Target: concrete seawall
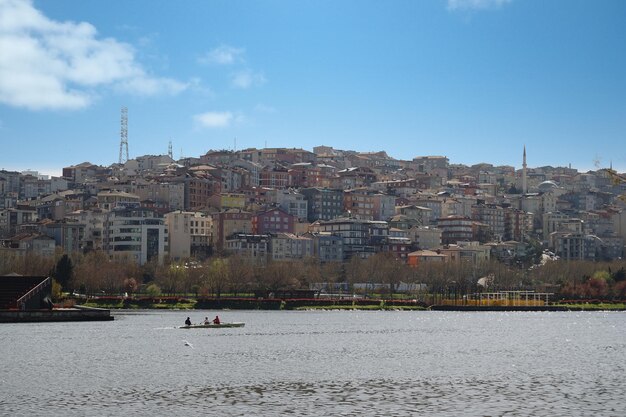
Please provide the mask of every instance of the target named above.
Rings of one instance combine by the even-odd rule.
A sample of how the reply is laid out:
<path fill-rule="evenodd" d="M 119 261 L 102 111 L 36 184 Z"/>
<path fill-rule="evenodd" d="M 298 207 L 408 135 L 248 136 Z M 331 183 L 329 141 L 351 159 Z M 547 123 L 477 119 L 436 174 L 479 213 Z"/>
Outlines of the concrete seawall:
<path fill-rule="evenodd" d="M 0 310 L 0 323 L 14 323 L 37 322 L 58 322 L 81 321 L 104 321 L 115 320 L 108 309 L 93 308 L 78 306 L 72 308 L 68 308 L 48 310 Z"/>

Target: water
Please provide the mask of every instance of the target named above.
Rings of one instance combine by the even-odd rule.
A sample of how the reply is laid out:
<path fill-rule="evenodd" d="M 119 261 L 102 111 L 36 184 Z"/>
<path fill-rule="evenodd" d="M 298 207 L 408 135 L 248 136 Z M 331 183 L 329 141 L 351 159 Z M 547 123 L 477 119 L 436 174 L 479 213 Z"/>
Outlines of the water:
<path fill-rule="evenodd" d="M 556 313 L 504 313 L 311 311 L 307 312 L 219 311 L 222 321 L 245 321 L 245 328 L 176 330 L 189 314 L 195 323 L 216 314 L 208 311 L 178 312 L 166 311 L 114 312 L 115 322 L 0 324 L 0 415 L 15 416 L 213 415 L 228 416 L 414 416 L 626 416 L 626 360 L 626 312 Z"/>

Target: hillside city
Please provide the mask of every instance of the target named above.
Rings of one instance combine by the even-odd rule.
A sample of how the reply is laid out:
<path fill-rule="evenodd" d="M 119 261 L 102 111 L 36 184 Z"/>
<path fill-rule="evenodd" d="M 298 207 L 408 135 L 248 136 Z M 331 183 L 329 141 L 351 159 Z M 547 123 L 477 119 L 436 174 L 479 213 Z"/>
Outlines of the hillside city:
<path fill-rule="evenodd" d="M 258 266 L 290 261 L 315 262 L 319 264 L 344 264 L 379 254 L 416 269 L 438 264 L 476 266 L 488 262 L 521 269 L 548 262 L 620 260 L 623 256 L 626 231 L 625 177 L 608 168 L 582 173 L 570 167 L 527 167 L 526 148 L 520 149 L 521 169 L 484 163 L 471 166 L 451 163 L 445 156 L 418 156 L 410 160 L 396 160 L 383 152 L 355 152 L 319 146 L 311 150 L 276 148 L 210 151 L 197 158 L 172 159 L 171 148 L 168 155 L 147 155 L 124 160 L 106 167 L 86 162 L 63 168 L 62 177 L 46 177 L 34 172 L 0 171 L 0 254 L 25 258 L 97 252 L 112 261 L 123 260 L 141 266 L 150 263 L 159 265 L 232 256 Z"/>

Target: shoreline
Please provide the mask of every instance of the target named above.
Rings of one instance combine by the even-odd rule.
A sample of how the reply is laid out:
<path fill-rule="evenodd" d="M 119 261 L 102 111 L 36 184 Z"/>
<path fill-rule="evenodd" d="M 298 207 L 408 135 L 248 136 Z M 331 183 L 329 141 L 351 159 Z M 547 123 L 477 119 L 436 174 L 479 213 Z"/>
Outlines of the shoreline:
<path fill-rule="evenodd" d="M 114 301 L 110 299 L 103 300 L 95 299 L 82 303 L 86 306 L 114 310 L 184 310 L 188 311 L 199 310 L 348 310 L 375 311 L 432 311 L 489 312 L 515 311 L 526 312 L 543 311 L 550 312 L 573 311 L 626 311 L 626 303 L 555 303 L 547 305 L 485 305 L 481 306 L 471 305 L 436 304 L 430 305 L 412 300 L 328 300 L 294 299 L 214 299 L 193 300 L 180 298 L 163 299 L 159 298 L 151 299 L 133 299 L 128 298 Z"/>

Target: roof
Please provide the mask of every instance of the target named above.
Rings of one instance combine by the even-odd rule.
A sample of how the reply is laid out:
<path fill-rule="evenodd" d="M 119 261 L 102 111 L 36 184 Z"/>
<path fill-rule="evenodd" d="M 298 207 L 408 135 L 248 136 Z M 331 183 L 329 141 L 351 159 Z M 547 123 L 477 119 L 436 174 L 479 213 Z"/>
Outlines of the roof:
<path fill-rule="evenodd" d="M 441 254 L 434 251 L 426 250 L 418 250 L 420 251 L 415 251 L 408 254 L 408 256 L 412 256 L 433 257 L 446 257 L 446 255 Z"/>

